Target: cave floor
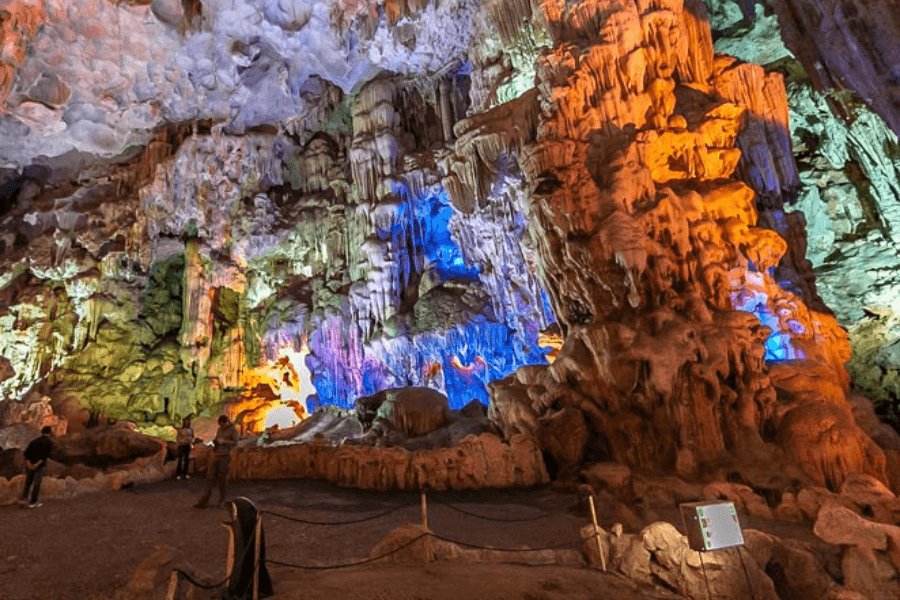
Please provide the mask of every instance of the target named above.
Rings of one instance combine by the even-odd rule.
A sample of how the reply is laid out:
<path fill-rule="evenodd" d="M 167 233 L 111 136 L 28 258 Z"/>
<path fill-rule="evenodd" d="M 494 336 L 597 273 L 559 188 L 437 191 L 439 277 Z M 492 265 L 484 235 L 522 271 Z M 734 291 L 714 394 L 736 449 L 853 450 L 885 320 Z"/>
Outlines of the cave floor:
<path fill-rule="evenodd" d="M 208 582 L 224 578 L 228 536 L 220 523 L 229 517 L 223 509 L 192 509 L 203 487 L 203 479 L 148 484 L 119 492 L 46 500 L 41 508 L 29 510 L 14 506 L 0 506 L 0 597 L 6 600 L 68 599 L 79 600 L 163 598 L 170 569 L 177 566 Z M 580 567 L 486 563 L 474 564 L 442 562 L 403 564 L 377 562 L 345 569 L 312 571 L 269 565 L 277 599 L 421 600 L 514 599 L 545 600 L 590 598 L 631 600 L 681 597 L 661 589 L 636 588 L 628 579 Z M 303 481 L 237 482 L 229 486 L 229 496 L 247 496 L 265 510 L 313 521 L 357 520 L 396 509 L 380 518 L 334 527 L 304 524 L 265 515 L 266 559 L 298 565 L 334 565 L 362 560 L 389 531 L 405 524 L 421 522 L 420 499 L 417 493 L 389 493 L 344 489 L 326 483 Z M 436 534 L 469 544 L 499 548 L 565 546 L 571 549 L 579 548 L 578 529 L 589 522 L 589 513 L 573 494 L 556 493 L 545 487 L 525 490 L 487 490 L 434 494 L 428 505 L 429 526 Z M 488 521 L 447 507 L 447 503 L 477 515 L 525 521 Z"/>

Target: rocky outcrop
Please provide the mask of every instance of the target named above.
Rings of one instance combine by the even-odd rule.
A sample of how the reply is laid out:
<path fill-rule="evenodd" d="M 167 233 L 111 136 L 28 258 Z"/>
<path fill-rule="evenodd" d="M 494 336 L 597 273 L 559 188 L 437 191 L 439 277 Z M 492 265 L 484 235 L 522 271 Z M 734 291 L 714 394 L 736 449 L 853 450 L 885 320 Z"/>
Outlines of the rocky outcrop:
<path fill-rule="evenodd" d="M 299 478 L 322 479 L 342 486 L 379 490 L 418 490 L 427 487 L 435 490 L 530 486 L 549 482 L 541 454 L 530 438 L 518 435 L 507 443 L 494 434 L 483 434 L 478 436 L 469 435 L 453 447 L 411 451 L 401 448 L 378 448 L 365 445 L 346 444 L 336 447 L 318 443 L 296 444 L 272 448 L 242 447 L 234 451 L 231 466 L 231 476 L 240 479 L 284 479 Z M 202 448 L 197 454 L 197 464 L 203 466 L 206 454 Z"/>
<path fill-rule="evenodd" d="M 891 110 L 880 94 L 873 105 L 852 89 L 868 90 L 875 80 L 859 80 L 860 72 L 847 73 L 845 57 L 882 52 L 894 42 L 869 36 L 852 42 L 856 25 L 873 17 L 857 4 L 814 3 L 799 13 L 790 1 L 771 3 L 774 10 L 732 0 L 708 0 L 716 49 L 785 75 L 793 149 L 799 164 L 801 187 L 795 203 L 790 193 L 783 211 L 776 208 L 760 213 L 766 227 L 776 230 L 789 242 L 789 252 L 777 270 L 777 277 L 817 309 L 827 305 L 849 333 L 853 353 L 847 367 L 856 385 L 877 402 L 880 412 L 895 420 L 892 407 L 897 365 L 890 348 L 898 340 L 894 315 L 898 309 L 893 277 L 895 255 L 893 230 L 900 179 L 896 133 L 885 123 Z M 799 36 L 797 26 L 833 32 L 839 45 L 850 43 L 846 53 L 821 45 L 818 35 L 807 39 Z M 820 21 L 809 21 L 809 15 L 823 9 Z M 819 61 L 810 59 L 820 51 L 825 58 Z M 820 39 L 832 39 L 830 32 Z"/>
<path fill-rule="evenodd" d="M 163 449 L 150 456 L 146 456 L 102 471 L 78 465 L 68 468 L 58 464 L 55 473 L 51 462 L 51 469 L 42 481 L 41 498 L 66 498 L 78 495 L 117 491 L 137 485 L 155 483 L 171 478 L 174 474 L 175 465 L 171 462 L 165 463 L 166 451 Z M 12 504 L 18 500 L 25 482 L 25 475 L 20 473 L 7 479 L 0 476 L 0 506 Z"/>

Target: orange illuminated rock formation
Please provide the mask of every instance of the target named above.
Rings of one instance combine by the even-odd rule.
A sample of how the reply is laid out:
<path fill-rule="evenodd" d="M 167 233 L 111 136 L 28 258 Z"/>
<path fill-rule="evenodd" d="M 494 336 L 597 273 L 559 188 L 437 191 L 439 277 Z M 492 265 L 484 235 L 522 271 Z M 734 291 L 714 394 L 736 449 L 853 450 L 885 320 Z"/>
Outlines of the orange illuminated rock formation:
<path fill-rule="evenodd" d="M 799 185 L 787 132 L 786 98 L 780 75 L 713 55 L 702 2 L 688 1 L 588 2 L 542 2 L 540 15 L 554 35 L 554 46 L 539 57 L 535 91 L 455 126 L 458 139 L 448 186 L 463 211 L 480 197 L 494 157 L 514 152 L 532 189 L 529 211 L 542 274 L 566 342 L 552 366 L 521 368 L 517 374 L 492 385 L 492 412 L 506 434 L 540 432 L 573 409 L 583 414 L 593 432 L 577 452 L 554 443 L 545 448 L 559 464 L 600 456 L 645 470 L 673 469 L 690 478 L 713 467 L 739 479 L 760 484 L 755 465 L 789 464 L 778 478 L 783 489 L 794 476 L 837 488 L 851 472 L 864 472 L 886 481 L 884 454 L 851 419 L 844 363 L 850 354 L 845 335 L 833 318 L 809 309 L 804 300 L 780 289 L 769 273 L 787 253 L 787 244 L 775 231 L 758 227 L 758 207 L 780 206 L 781 195 Z M 770 369 L 763 358 L 772 331 L 750 313 L 734 310 L 736 295 L 754 287 L 797 360 Z M 526 10 L 520 2 L 508 2 L 510 12 Z"/>

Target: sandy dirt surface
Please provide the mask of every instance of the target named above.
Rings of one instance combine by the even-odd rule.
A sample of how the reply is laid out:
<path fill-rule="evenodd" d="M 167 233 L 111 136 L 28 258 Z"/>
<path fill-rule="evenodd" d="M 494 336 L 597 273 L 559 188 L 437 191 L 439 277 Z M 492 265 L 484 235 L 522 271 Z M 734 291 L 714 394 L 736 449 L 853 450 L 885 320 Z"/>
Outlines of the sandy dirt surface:
<path fill-rule="evenodd" d="M 222 509 L 192 509 L 204 481 L 195 479 L 186 481 L 168 481 L 117 492 L 46 501 L 41 508 L 0 507 L 0 597 L 4 600 L 131 600 L 164 598 L 167 578 L 173 567 L 181 568 L 210 583 L 224 578 L 228 536 L 221 523 L 229 517 Z M 532 600 L 607 599 L 635 600 L 677 597 L 662 589 L 639 588 L 624 578 L 581 567 L 449 563 L 395 564 L 377 563 L 336 570 L 304 570 L 275 566 L 269 568 L 278 599 L 420 600 L 515 599 Z M 322 526 L 297 523 L 268 515 L 264 518 L 267 558 L 296 565 L 325 566 L 360 561 L 392 529 L 421 520 L 419 494 L 349 490 L 314 481 L 239 482 L 230 486 L 228 495 L 249 497 L 265 510 L 314 521 L 355 520 L 396 508 L 385 516 L 352 525 Z M 541 489 L 434 494 L 428 505 L 429 527 L 437 534 L 469 544 L 506 548 L 561 546 L 579 549 L 578 528 L 589 522 L 587 511 L 574 496 Z M 520 522 L 489 521 L 448 508 L 447 503 L 474 514 L 502 519 L 533 519 Z"/>

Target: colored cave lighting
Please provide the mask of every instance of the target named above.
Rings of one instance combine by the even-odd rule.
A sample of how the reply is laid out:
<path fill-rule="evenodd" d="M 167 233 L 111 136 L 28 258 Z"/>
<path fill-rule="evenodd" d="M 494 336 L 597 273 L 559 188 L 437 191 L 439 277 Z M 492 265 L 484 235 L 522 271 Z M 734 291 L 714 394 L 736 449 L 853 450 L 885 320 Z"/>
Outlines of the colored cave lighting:
<path fill-rule="evenodd" d="M 316 323 L 309 332 L 310 353 L 308 361 L 316 391 L 308 406 L 312 410 L 324 404 L 350 408 L 358 397 L 395 387 L 420 386 L 436 389 L 447 395 L 452 408 L 458 409 L 473 400 L 488 404 L 487 384 L 510 374 L 525 364 L 547 364 L 546 355 L 554 350 L 540 341 L 540 330 L 554 320 L 546 294 L 541 289 L 535 294 L 520 290 L 513 292 L 511 283 L 505 277 L 500 285 L 510 286 L 508 290 L 493 290 L 492 298 L 502 294 L 516 299 L 503 308 L 492 302 L 480 313 L 450 316 L 441 327 L 422 327 L 410 333 L 364 340 L 358 326 L 345 317 L 332 316 Z M 377 234 L 382 241 L 391 241 L 392 248 L 405 250 L 410 255 L 400 260 L 399 280 L 406 281 L 413 274 L 433 273 L 440 284 L 456 281 L 488 288 L 491 284 L 483 279 L 478 265 L 467 262 L 465 253 L 451 235 L 449 224 L 455 214 L 446 192 L 438 186 L 416 195 L 403 184 L 396 184 L 393 191 L 401 201 L 391 220 L 378 223 Z M 509 235 L 521 235 L 515 229 Z"/>
<path fill-rule="evenodd" d="M 301 419 L 297 415 L 293 407 L 285 404 L 277 404 L 266 411 L 262 429 L 268 429 L 276 426 L 281 429 L 289 428 L 299 423 Z"/>
<path fill-rule="evenodd" d="M 408 186 L 395 182 L 392 190 L 403 202 L 389 228 L 379 228 L 377 234 L 381 240 L 392 240 L 395 248 L 405 247 L 410 251 L 421 256 L 409 256 L 409 262 L 423 264 L 423 271 L 432 268 L 439 275 L 442 283 L 454 278 L 467 278 L 478 279 L 479 273 L 477 266 L 466 264 L 461 248 L 452 238 L 449 228 L 449 223 L 454 211 L 446 192 L 442 187 L 418 197 L 412 193 Z M 408 243 L 397 239 L 410 231 L 414 232 Z"/>
<path fill-rule="evenodd" d="M 765 360 L 772 362 L 802 359 L 807 358 L 801 349 L 795 348 L 791 340 L 793 335 L 805 333 L 803 325 L 782 311 L 773 311 L 769 296 L 766 292 L 766 281 L 762 273 L 756 272 L 745 272 L 743 281 L 737 284 L 733 279 L 731 297 L 734 309 L 750 312 L 757 316 L 762 324 L 773 331 L 765 343 Z"/>
<path fill-rule="evenodd" d="M 242 385 L 245 389 L 238 404 L 231 409 L 231 415 L 241 422 L 248 431 L 258 432 L 276 425 L 280 428 L 292 427 L 310 414 L 306 399 L 315 394 L 311 373 L 306 365 L 306 356 L 310 353 L 304 338 L 298 351 L 293 345 L 281 343 L 275 350 L 273 360 L 266 362 L 254 369 L 245 370 L 242 374 Z"/>

